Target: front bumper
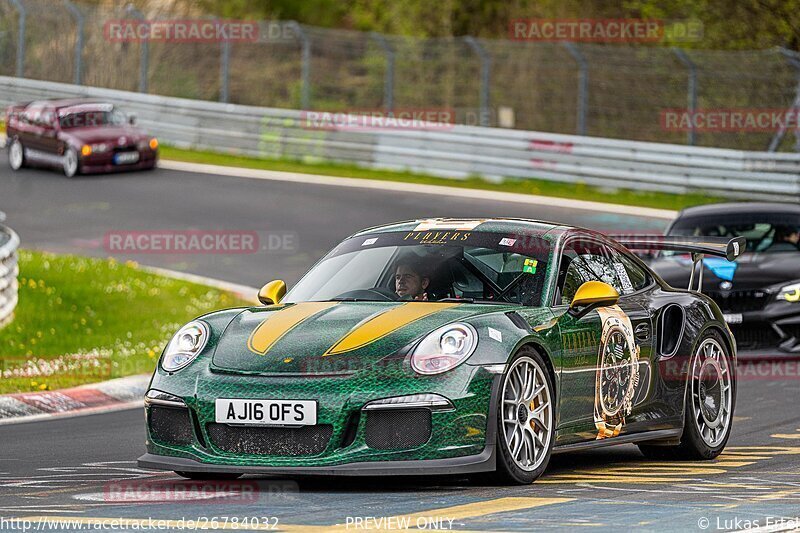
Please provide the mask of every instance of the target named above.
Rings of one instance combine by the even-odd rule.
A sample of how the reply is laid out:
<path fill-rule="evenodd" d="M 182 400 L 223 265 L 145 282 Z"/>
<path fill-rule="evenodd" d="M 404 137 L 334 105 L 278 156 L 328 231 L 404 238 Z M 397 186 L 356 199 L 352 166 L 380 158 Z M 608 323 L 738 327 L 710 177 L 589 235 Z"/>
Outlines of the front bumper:
<path fill-rule="evenodd" d="M 120 172 L 151 169 L 155 167 L 158 157 L 158 152 L 150 150 L 139 150 L 139 159 L 136 163 L 130 164 L 115 164 L 113 158 L 114 153 L 93 154 L 89 156 L 80 158 L 81 172 L 85 174 Z"/>
<path fill-rule="evenodd" d="M 495 469 L 496 400 L 500 377 L 479 366 L 463 365 L 444 376 L 425 378 L 411 376 L 382 379 L 359 377 L 260 377 L 213 373 L 205 368 L 192 377 L 179 375 L 166 376 L 158 369 L 150 387 L 182 398 L 190 417 L 191 427 L 184 443 L 165 442 L 153 431 L 151 413 L 155 405 L 146 406 L 148 436 L 147 453 L 139 459 L 139 467 L 152 469 L 209 472 L 234 472 L 268 474 L 329 475 L 409 475 L 469 473 Z M 214 402 L 216 398 L 285 399 L 315 399 L 319 402 L 317 426 L 328 425 L 333 428 L 321 450 L 292 455 L 292 440 L 281 435 L 287 454 L 258 451 L 258 441 L 230 448 L 231 439 L 220 440 L 220 425 L 225 431 L 233 428 L 215 423 Z M 427 441 L 402 448 L 378 447 L 369 439 L 368 424 L 373 410 L 363 410 L 364 405 L 373 400 L 424 393 L 440 394 L 451 400 L 452 408 L 430 410 L 430 433 Z M 380 413 L 397 412 L 412 408 L 379 409 Z"/>
<path fill-rule="evenodd" d="M 226 465 L 205 463 L 192 459 L 176 457 L 162 456 L 146 453 L 138 459 L 138 467 L 145 469 L 187 472 L 218 473 L 234 473 L 268 475 L 308 475 L 331 476 L 368 476 L 401 475 L 411 476 L 464 474 L 490 471 L 494 471 L 496 467 L 495 444 L 487 445 L 481 454 L 461 457 L 423 460 L 386 461 L 377 462 L 369 461 L 318 467 L 285 467 L 243 466 L 239 465 L 234 468 Z"/>
<path fill-rule="evenodd" d="M 775 300 L 768 303 L 761 309 L 743 311 L 739 313 L 723 310 L 730 329 L 737 341 L 738 354 L 740 359 L 786 359 L 800 358 L 800 303 L 787 302 Z"/>

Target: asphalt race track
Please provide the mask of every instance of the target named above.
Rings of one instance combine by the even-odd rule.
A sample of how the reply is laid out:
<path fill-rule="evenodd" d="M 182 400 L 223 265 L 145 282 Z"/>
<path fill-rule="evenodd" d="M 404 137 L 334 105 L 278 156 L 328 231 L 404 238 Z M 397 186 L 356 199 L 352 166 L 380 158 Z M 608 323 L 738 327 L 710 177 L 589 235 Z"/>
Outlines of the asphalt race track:
<path fill-rule="evenodd" d="M 732 437 L 723 456 L 711 462 L 661 462 L 644 460 L 634 445 L 554 457 L 547 475 L 530 487 L 496 487 L 460 478 L 281 479 L 249 478 L 200 486 L 172 475 L 138 470 L 134 461 L 144 450 L 143 416 L 140 409 L 55 420 L 0 425 L 0 517 L 62 517 L 76 524 L 61 523 L 56 529 L 67 530 L 121 520 L 166 520 L 164 530 L 178 531 L 189 520 L 229 526 L 235 521 L 260 529 L 330 531 L 332 526 L 351 531 L 409 526 L 435 529 L 527 531 L 547 527 L 572 530 L 583 527 L 729 531 L 800 517 L 800 387 L 796 361 L 772 366 L 742 368 Z M 117 257 L 255 286 L 279 276 L 291 283 L 335 242 L 356 229 L 389 221 L 432 216 L 521 216 L 573 223 L 604 230 L 628 231 L 661 230 L 664 220 L 438 196 L 197 175 L 168 170 L 68 180 L 56 172 L 30 170 L 12 174 L 3 155 L 0 159 L 0 205 L 27 248 Z M 107 233 L 146 230 L 258 231 L 265 247 L 253 254 L 129 254 L 107 249 Z M 271 246 L 269 235 L 282 235 L 281 245 Z M 12 529 L 7 521 L 0 529 Z"/>

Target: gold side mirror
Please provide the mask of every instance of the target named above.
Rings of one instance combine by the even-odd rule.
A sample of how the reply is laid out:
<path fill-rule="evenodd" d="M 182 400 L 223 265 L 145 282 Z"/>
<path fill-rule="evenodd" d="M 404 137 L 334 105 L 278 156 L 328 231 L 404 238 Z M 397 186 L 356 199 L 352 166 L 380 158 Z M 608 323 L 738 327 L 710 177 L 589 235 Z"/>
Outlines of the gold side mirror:
<path fill-rule="evenodd" d="M 615 305 L 618 302 L 619 296 L 618 292 L 610 285 L 599 281 L 588 281 L 581 285 L 575 294 L 570 305 L 570 313 L 579 317 L 584 315 L 589 311 L 598 307 L 606 307 Z"/>
<path fill-rule="evenodd" d="M 280 303 L 286 293 L 287 288 L 285 282 L 281 280 L 273 280 L 264 285 L 259 291 L 258 296 L 259 301 L 265 305 L 271 305 Z"/>

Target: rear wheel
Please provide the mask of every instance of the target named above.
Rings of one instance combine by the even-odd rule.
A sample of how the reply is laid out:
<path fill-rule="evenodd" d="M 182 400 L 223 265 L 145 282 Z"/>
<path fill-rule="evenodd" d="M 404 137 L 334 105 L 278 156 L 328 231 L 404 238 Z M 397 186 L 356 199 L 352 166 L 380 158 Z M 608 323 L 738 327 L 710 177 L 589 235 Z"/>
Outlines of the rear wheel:
<path fill-rule="evenodd" d="M 497 470 L 496 475 L 499 481 L 521 484 L 528 484 L 540 477 L 547 467 L 552 451 L 554 436 L 554 412 L 555 400 L 554 387 L 543 357 L 534 349 L 525 347 L 515 356 L 503 378 L 498 407 L 497 462 Z"/>
<path fill-rule="evenodd" d="M 679 444 L 672 446 L 661 446 L 644 444 L 638 445 L 645 456 L 660 459 L 687 459 L 706 460 L 716 458 L 725 447 L 730 434 L 735 403 L 735 369 L 723 338 L 719 332 L 712 330 L 700 343 L 693 358 L 686 393 L 684 430 Z"/>
<path fill-rule="evenodd" d="M 233 480 L 239 478 L 243 474 L 237 473 L 223 473 L 197 472 L 179 471 L 175 471 L 176 474 L 187 479 L 203 481 L 202 480 L 210 481 L 219 480 Z"/>
<path fill-rule="evenodd" d="M 25 166 L 24 147 L 18 139 L 14 139 L 11 144 L 9 148 L 9 163 L 11 168 L 16 171 L 19 170 Z"/>

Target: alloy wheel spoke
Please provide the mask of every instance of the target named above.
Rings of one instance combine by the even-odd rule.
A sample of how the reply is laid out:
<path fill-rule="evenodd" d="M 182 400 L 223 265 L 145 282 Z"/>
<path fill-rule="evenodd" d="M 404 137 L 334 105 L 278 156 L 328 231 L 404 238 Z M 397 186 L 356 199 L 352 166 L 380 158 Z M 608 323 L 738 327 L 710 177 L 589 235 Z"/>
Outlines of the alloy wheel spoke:
<path fill-rule="evenodd" d="M 537 363 L 527 358 L 522 358 L 513 365 L 506 376 L 501 406 L 505 443 L 511 459 L 521 468 L 527 471 L 534 470 L 542 460 L 547 451 L 546 443 L 550 442 L 550 436 L 552 411 L 551 400 L 544 369 Z"/>

